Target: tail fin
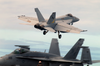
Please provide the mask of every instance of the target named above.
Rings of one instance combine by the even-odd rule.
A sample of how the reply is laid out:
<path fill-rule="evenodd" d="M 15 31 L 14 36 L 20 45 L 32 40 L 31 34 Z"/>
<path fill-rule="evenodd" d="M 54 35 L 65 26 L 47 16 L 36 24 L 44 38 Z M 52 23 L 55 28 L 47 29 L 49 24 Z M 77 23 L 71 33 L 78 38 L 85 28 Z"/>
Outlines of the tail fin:
<path fill-rule="evenodd" d="M 82 53 L 81 60 L 83 63 L 92 64 L 91 56 L 90 53 L 90 49 L 87 47 L 81 47 L 83 48 Z"/>
<path fill-rule="evenodd" d="M 47 24 L 55 23 L 56 12 L 53 12 L 48 21 Z"/>
<path fill-rule="evenodd" d="M 45 20 L 41 13 L 40 12 L 38 8 L 35 8 L 35 11 L 37 15 L 39 22 L 45 22 Z"/>
<path fill-rule="evenodd" d="M 58 40 L 53 38 L 51 42 L 51 47 L 50 45 L 49 53 L 55 54 L 60 56 L 59 45 Z"/>
<path fill-rule="evenodd" d="M 76 59 L 77 56 L 81 46 L 83 43 L 84 39 L 79 39 L 76 43 L 65 56 L 64 58 L 67 59 Z"/>

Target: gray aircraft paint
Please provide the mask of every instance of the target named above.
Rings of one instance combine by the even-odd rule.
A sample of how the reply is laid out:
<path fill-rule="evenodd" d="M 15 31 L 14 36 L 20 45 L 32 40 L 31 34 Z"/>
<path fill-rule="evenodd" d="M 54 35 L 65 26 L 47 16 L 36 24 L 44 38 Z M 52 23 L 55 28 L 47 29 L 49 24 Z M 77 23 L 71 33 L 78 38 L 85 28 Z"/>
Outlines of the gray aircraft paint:
<path fill-rule="evenodd" d="M 92 64 L 91 55 L 89 47 L 81 47 L 83 48 L 82 52 L 81 61 L 85 63 Z"/>
<path fill-rule="evenodd" d="M 59 44 L 57 39 L 52 39 L 51 44 L 49 51 L 49 53 L 55 54 L 60 56 Z"/>
<path fill-rule="evenodd" d="M 39 8 L 35 8 L 35 11 L 37 15 L 39 22 L 45 22 L 45 19 L 44 18 L 38 9 Z"/>
<path fill-rule="evenodd" d="M 84 39 L 79 39 L 76 43 L 65 56 L 64 58 L 67 59 L 76 59 L 78 53 L 82 44 L 83 44 Z"/>
<path fill-rule="evenodd" d="M 31 23 L 32 24 L 25 24 L 24 22 L 24 25 L 34 25 L 34 27 L 40 30 L 43 30 L 43 35 L 47 35 L 45 34 L 49 31 L 56 33 L 58 32 L 58 35 L 59 39 L 63 36 L 59 33 L 78 33 L 88 31 L 86 30 L 82 30 L 73 26 L 72 26 L 74 22 L 80 21 L 78 20 L 80 19 L 76 17 L 71 14 L 69 14 L 56 18 L 56 12 L 53 12 L 50 17 L 50 18 L 45 20 L 38 8 L 35 8 L 35 11 L 37 15 L 38 20 L 36 20 L 36 18 L 27 17 L 22 15 L 23 16 L 18 16 L 18 18 L 24 21 Z"/>
<path fill-rule="evenodd" d="M 46 53 L 42 52 L 31 51 L 24 46 L 18 46 L 22 48 L 19 48 L 15 50 L 14 51 L 14 52 L 11 53 L 2 57 L 0 57 L 0 66 L 13 66 L 17 65 L 22 66 L 37 66 L 38 62 L 38 61 L 42 61 L 43 66 L 60 66 L 58 65 L 65 66 L 83 66 L 84 62 L 82 62 L 82 60 L 83 58 L 83 60 L 87 58 L 84 58 L 87 54 L 89 58 L 87 59 L 90 59 L 90 55 L 91 55 L 89 50 L 88 52 L 90 53 L 86 53 L 89 48 L 87 49 L 83 49 L 86 50 L 82 52 L 83 56 L 82 54 L 82 58 L 81 60 L 76 60 L 77 53 L 79 52 L 79 49 L 76 48 L 81 48 L 82 46 L 81 45 L 83 44 L 83 40 L 85 39 L 79 39 L 78 41 L 72 48 L 68 53 L 68 55 L 66 53 L 66 56 L 64 57 L 59 56 L 59 52 L 57 53 L 56 53 L 57 49 L 58 49 L 60 49 L 58 47 L 58 43 L 56 43 L 57 39 L 56 41 L 54 38 L 52 42 L 55 42 L 50 44 L 52 45 L 50 48 L 50 49 L 50 53 Z M 96 60 L 94 61 L 91 62 L 94 63 L 100 62 L 100 60 Z M 55 47 L 51 47 L 54 46 L 55 46 L 56 50 L 52 51 L 51 49 L 55 49 L 53 48 Z M 73 57 L 71 58 L 70 56 L 70 59 L 66 57 L 69 56 L 70 55 Z M 73 53 L 72 52 L 76 53 L 75 54 L 74 58 L 73 56 Z M 85 61 L 85 64 L 90 64 L 88 62 L 86 63 Z M 71 50 L 74 49 L 76 50 Z M 16 51 L 17 50 L 17 53 Z M 53 53 L 55 54 L 52 54 Z"/>

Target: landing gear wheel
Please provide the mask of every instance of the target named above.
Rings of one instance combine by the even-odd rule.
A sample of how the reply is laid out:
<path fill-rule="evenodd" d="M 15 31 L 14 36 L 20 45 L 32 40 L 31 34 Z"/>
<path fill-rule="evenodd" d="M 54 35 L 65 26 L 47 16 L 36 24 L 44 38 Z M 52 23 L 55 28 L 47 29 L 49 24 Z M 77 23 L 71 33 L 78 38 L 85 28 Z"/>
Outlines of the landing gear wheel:
<path fill-rule="evenodd" d="M 89 66 L 88 64 L 87 66 Z"/>
<path fill-rule="evenodd" d="M 62 36 L 62 35 L 60 33 L 59 38 L 60 40 Z"/>
<path fill-rule="evenodd" d="M 45 31 L 44 30 L 43 35 L 46 35 L 47 32 Z"/>
<path fill-rule="evenodd" d="M 61 36 L 60 31 L 58 31 L 58 38 L 61 39 L 62 35 Z"/>

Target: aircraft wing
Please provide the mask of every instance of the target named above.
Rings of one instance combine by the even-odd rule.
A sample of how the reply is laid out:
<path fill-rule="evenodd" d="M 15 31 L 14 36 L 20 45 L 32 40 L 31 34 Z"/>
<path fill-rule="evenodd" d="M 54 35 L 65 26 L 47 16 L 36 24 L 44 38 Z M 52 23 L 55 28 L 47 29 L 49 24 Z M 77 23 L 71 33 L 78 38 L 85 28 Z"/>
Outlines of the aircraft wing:
<path fill-rule="evenodd" d="M 31 25 L 33 24 L 27 23 L 21 23 L 19 24 L 26 25 Z"/>
<path fill-rule="evenodd" d="M 33 17 L 28 17 L 24 15 L 20 15 L 22 16 L 18 16 L 18 20 L 19 19 L 26 22 L 31 23 L 31 25 L 36 25 L 34 24 L 38 23 L 38 19 Z M 23 24 L 26 25 L 28 24 Z"/>
<path fill-rule="evenodd" d="M 76 63 L 81 63 L 81 61 L 77 61 L 67 60 L 56 58 L 44 58 L 32 57 L 28 57 L 18 56 L 16 57 L 21 59 L 25 59 L 38 60 L 45 61 L 54 62 L 58 62 L 65 63 L 69 62 Z"/>
<path fill-rule="evenodd" d="M 82 30 L 73 26 L 69 25 L 65 23 L 58 23 L 54 29 L 58 31 L 64 32 L 77 33 L 84 32 L 86 30 Z"/>
<path fill-rule="evenodd" d="M 100 63 L 100 60 L 93 60 L 92 63 Z"/>

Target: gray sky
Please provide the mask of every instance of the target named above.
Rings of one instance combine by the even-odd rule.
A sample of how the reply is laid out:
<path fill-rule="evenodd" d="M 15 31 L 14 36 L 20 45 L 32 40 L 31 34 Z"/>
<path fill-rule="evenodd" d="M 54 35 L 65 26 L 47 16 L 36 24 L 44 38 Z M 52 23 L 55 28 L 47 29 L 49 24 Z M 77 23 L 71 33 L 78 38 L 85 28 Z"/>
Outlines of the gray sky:
<path fill-rule="evenodd" d="M 1 44 L 0 49 L 1 53 L 0 54 L 1 56 L 7 54 L 5 53 L 9 53 L 15 49 L 14 45 L 17 44 L 28 44 L 32 46 L 30 47 L 34 49 L 32 50 L 37 50 L 37 51 L 41 50 L 48 49 L 52 38 L 57 38 L 57 34 L 50 32 L 46 35 L 45 36 L 41 33 L 43 32 L 36 29 L 35 30 L 33 26 L 25 25 L 21 25 L 18 23 L 26 23 L 23 21 L 19 20 L 17 16 L 24 15 L 32 17 L 36 17 L 36 15 L 34 9 L 34 8 L 38 7 L 45 18 L 49 18 L 50 14 L 55 11 L 57 13 L 57 17 L 60 16 L 70 13 L 79 18 L 81 20 L 73 25 L 73 26 L 77 27 L 81 29 L 85 29 L 88 30 L 87 32 L 78 34 L 69 33 L 67 34 L 62 34 L 62 39 L 59 40 L 60 47 L 62 52 L 62 56 L 64 56 L 74 43 L 80 38 L 85 38 L 85 40 L 84 45 L 89 46 L 90 46 L 93 58 L 94 59 L 100 59 L 100 51 L 99 53 L 100 47 L 100 16 L 99 18 L 100 12 L 100 0 L 26 0 L 28 1 L 22 0 L 0 0 L 0 46 Z M 92 66 L 96 65 L 100 65 L 100 64 L 93 64 Z M 68 46 L 68 49 L 65 48 Z M 41 44 L 42 42 L 42 46 Z M 67 50 L 64 50 L 65 49 Z"/>

